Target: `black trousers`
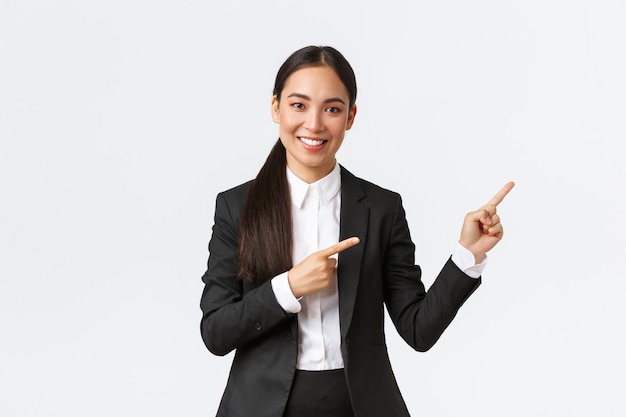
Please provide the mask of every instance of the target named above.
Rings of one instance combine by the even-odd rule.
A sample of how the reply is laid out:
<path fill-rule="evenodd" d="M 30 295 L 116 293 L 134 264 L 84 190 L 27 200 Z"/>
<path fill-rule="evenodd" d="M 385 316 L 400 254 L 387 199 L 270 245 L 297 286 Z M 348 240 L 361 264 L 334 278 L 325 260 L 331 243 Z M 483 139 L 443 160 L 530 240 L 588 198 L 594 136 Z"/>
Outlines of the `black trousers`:
<path fill-rule="evenodd" d="M 297 370 L 283 417 L 354 417 L 343 369 L 325 371 L 309 371 Z"/>

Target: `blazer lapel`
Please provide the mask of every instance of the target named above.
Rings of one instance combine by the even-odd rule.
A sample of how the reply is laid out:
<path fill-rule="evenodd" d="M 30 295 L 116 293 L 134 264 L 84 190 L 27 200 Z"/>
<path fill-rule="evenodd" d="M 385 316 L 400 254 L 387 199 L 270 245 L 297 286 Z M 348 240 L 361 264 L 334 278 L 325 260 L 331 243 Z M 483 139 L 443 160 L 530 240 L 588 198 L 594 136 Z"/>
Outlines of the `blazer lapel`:
<path fill-rule="evenodd" d="M 350 327 L 361 269 L 363 255 L 367 237 L 367 228 L 369 216 L 369 208 L 361 202 L 365 194 L 357 178 L 341 166 L 341 198 L 340 221 L 340 241 L 353 236 L 359 236 L 361 243 L 338 254 L 338 272 L 339 308 L 341 331 L 342 337 L 345 337 Z"/>

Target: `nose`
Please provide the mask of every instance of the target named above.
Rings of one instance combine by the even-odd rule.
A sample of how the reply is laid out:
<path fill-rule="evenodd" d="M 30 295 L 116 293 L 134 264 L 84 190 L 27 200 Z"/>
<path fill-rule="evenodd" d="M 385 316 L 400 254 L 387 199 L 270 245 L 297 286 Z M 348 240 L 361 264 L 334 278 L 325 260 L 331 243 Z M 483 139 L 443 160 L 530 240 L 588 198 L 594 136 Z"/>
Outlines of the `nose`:
<path fill-rule="evenodd" d="M 322 112 L 314 109 L 309 110 L 307 113 L 304 127 L 312 132 L 317 132 L 323 130 Z"/>

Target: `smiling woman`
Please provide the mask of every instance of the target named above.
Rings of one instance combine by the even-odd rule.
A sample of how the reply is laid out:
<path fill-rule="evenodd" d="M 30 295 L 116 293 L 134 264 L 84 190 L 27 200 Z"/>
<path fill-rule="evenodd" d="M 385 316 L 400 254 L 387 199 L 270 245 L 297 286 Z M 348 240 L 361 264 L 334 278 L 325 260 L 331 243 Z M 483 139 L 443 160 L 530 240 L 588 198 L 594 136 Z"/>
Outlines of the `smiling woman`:
<path fill-rule="evenodd" d="M 356 117 L 356 80 L 349 62 L 335 48 L 310 46 L 294 52 L 279 69 L 271 103 L 272 118 L 279 126 L 279 137 L 256 179 L 217 195 L 213 232 L 209 245 L 208 267 L 203 277 L 201 335 L 209 351 L 220 356 L 236 350 L 227 386 L 218 410 L 217 416 L 299 417 L 304 416 L 370 417 L 410 415 L 393 375 L 385 344 L 384 307 L 404 340 L 417 351 L 425 351 L 434 345 L 467 299 L 480 284 L 480 276 L 486 264 L 486 253 L 500 241 L 503 231 L 496 208 L 513 186 L 510 182 L 483 207 L 465 216 L 459 244 L 427 292 L 422 282 L 400 195 L 354 176 L 336 161 L 336 154 Z"/>
<path fill-rule="evenodd" d="M 335 164 L 335 156 L 343 141 L 346 132 L 353 124 L 356 112 L 356 105 L 351 103 L 349 92 L 335 71 L 327 66 L 318 66 L 314 67 L 306 67 L 295 72 L 289 77 L 280 96 L 275 95 L 272 100 L 272 116 L 274 121 L 279 124 L 280 139 L 287 152 L 287 164 L 297 177 L 309 183 L 313 183 L 331 172 Z"/>

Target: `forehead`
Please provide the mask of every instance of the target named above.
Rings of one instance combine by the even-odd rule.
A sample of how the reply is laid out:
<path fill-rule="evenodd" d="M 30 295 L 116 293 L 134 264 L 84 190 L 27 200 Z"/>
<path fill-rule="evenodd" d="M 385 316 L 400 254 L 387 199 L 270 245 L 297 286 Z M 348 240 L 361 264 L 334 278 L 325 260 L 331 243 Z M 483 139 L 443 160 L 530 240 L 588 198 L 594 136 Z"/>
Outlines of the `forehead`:
<path fill-rule="evenodd" d="M 331 97 L 340 97 L 348 101 L 349 93 L 347 89 L 335 71 L 330 66 L 316 66 L 302 68 L 292 73 L 287 79 L 281 95 L 286 97 L 293 93 L 303 94 L 308 96 L 312 99 L 318 98 L 325 99 Z"/>

